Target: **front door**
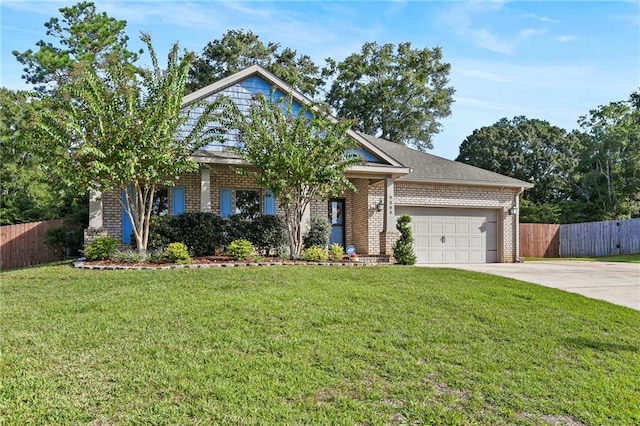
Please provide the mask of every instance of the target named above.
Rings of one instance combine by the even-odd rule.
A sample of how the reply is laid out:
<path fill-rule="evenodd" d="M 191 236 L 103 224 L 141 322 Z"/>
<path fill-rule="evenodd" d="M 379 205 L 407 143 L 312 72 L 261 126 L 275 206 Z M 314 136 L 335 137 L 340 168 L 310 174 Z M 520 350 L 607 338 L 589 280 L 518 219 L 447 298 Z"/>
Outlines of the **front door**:
<path fill-rule="evenodd" d="M 331 199 L 328 206 L 329 218 L 331 225 L 331 230 L 329 243 L 331 244 L 336 243 L 344 247 L 345 243 L 345 199 Z"/>

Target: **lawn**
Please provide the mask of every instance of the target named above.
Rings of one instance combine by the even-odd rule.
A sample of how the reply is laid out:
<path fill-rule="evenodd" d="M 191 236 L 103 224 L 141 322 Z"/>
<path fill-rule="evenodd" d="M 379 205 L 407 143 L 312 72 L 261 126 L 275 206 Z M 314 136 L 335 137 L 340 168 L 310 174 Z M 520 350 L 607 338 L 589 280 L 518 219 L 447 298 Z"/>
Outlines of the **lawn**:
<path fill-rule="evenodd" d="M 431 424 L 452 425 L 489 424 L 640 425 L 640 312 L 548 288 L 472 272 L 447 269 L 398 267 L 254 267 L 144 271 L 78 271 L 65 264 L 7 272 L 0 274 L 1 371 L 0 414 L 4 424 L 256 424 L 329 424 L 334 425 Z"/>

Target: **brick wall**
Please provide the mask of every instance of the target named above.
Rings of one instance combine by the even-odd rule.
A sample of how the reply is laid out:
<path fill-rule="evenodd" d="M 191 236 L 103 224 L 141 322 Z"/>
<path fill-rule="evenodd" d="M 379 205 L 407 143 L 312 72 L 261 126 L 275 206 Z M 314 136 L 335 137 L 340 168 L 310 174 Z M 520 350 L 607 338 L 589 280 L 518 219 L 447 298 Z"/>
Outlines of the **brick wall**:
<path fill-rule="evenodd" d="M 509 215 L 507 211 L 513 204 L 516 192 L 513 188 L 487 187 L 464 186 L 425 184 L 419 184 L 396 182 L 395 189 L 395 205 L 441 207 L 477 207 L 481 208 L 494 207 L 498 212 L 498 260 L 504 262 L 514 262 L 516 257 L 515 236 L 515 216 Z"/>

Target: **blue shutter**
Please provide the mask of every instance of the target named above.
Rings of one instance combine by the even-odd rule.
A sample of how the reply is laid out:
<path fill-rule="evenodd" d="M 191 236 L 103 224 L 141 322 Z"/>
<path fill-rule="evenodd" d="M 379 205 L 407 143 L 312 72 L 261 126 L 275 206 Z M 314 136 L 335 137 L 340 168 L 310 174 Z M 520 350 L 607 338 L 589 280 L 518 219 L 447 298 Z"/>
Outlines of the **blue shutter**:
<path fill-rule="evenodd" d="M 275 215 L 276 213 L 276 209 L 275 198 L 270 190 L 265 190 L 264 192 L 263 203 L 263 211 L 264 215 Z"/>
<path fill-rule="evenodd" d="M 227 188 L 221 189 L 220 194 L 220 217 L 226 217 L 231 216 L 232 212 L 232 190 Z"/>
<path fill-rule="evenodd" d="M 122 244 L 131 244 L 131 234 L 133 230 L 133 227 L 129 217 L 124 207 L 122 209 Z M 126 196 L 124 190 L 122 192 L 122 199 L 123 205 L 126 205 Z M 131 188 L 128 188 L 131 196 Z"/>
<path fill-rule="evenodd" d="M 185 187 L 172 187 L 172 215 L 178 215 L 186 211 Z"/>

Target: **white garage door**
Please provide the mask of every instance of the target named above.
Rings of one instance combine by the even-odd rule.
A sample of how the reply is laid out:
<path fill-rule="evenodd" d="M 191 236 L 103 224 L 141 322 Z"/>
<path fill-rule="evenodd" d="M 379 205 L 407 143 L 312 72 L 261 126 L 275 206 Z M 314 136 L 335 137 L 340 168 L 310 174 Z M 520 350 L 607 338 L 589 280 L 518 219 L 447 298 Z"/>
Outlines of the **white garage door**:
<path fill-rule="evenodd" d="M 418 263 L 486 263 L 497 262 L 497 210 L 479 209 L 429 208 L 421 207 L 396 207 L 396 215 L 409 214 L 412 218 L 411 224 L 414 240 L 414 246 Z"/>

